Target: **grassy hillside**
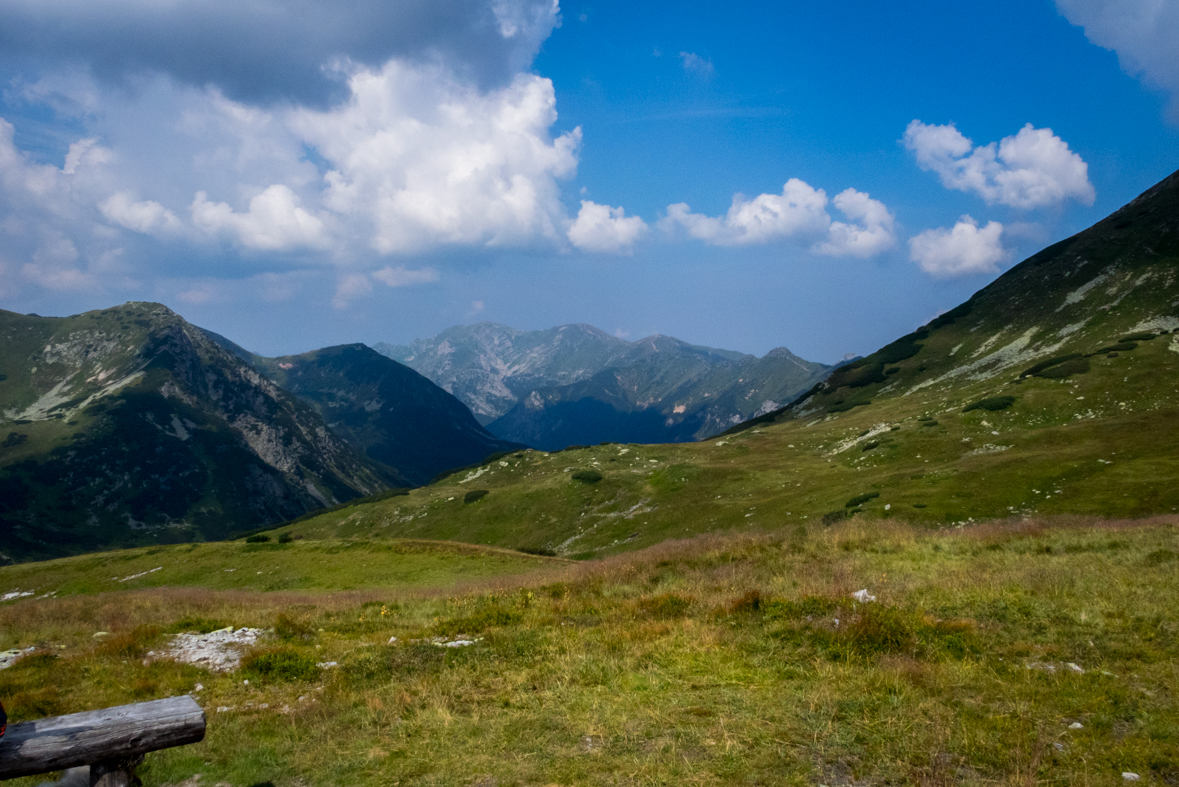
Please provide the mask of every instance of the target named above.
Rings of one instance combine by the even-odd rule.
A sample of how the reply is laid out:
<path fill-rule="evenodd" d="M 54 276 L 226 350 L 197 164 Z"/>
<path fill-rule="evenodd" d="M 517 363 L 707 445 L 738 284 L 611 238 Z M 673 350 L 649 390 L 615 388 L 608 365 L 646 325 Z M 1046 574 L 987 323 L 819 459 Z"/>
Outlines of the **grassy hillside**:
<path fill-rule="evenodd" d="M 408 592 L 403 585 L 346 593 L 155 588 L 0 603 L 0 647 L 39 648 L 0 674 L 0 694 L 14 720 L 192 692 L 208 714 L 208 735 L 200 744 L 149 755 L 141 773 L 146 787 L 183 784 L 293 785 L 798 784 L 1120 784 L 1126 771 L 1152 785 L 1179 780 L 1179 620 L 1170 591 L 1179 581 L 1179 531 L 1170 517 L 1153 523 L 1039 522 L 935 532 L 887 523 L 797 526 L 781 534 L 699 538 L 593 563 L 549 565 L 540 577 L 500 578 L 445 595 Z M 175 631 L 206 630 L 223 625 L 275 627 L 237 671 L 221 674 L 152 657 Z M 247 553 L 240 545 L 225 546 L 224 566 L 243 566 Z M 8 587 L 16 567 L 0 569 L 0 587 Z M 299 543 L 295 550 L 330 550 L 334 545 Z M 858 603 L 850 596 L 863 588 L 877 599 Z M 460 637 L 473 642 L 466 647 L 439 647 Z"/>

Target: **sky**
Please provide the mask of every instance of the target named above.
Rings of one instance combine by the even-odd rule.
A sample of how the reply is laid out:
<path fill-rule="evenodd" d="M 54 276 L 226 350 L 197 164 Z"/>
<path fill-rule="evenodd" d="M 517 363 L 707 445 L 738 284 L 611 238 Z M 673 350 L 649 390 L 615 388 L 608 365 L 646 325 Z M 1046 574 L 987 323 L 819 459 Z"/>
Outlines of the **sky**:
<path fill-rule="evenodd" d="M 963 301 L 1019 261 L 1103 218 L 1179 166 L 1179 0 L 1026 0 L 805 3 L 604 2 L 573 0 L 168 0 L 0 0 L 0 309 L 62 316 L 130 301 L 156 301 L 258 353 L 279 356 L 349 342 L 407 343 L 455 325 L 489 320 L 527 330 L 583 321 L 631 341 L 655 333 L 760 355 L 779 345 L 823 363 L 872 351 Z"/>

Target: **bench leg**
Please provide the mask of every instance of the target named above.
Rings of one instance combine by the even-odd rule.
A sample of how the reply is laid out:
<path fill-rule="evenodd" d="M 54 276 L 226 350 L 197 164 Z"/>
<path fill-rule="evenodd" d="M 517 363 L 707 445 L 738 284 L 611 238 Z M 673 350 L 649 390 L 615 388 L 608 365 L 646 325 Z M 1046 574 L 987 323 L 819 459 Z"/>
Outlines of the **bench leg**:
<path fill-rule="evenodd" d="M 90 787 L 134 787 L 141 783 L 134 773 L 137 766 L 142 763 L 144 756 L 140 756 L 128 759 L 108 760 L 91 765 L 90 774 Z"/>

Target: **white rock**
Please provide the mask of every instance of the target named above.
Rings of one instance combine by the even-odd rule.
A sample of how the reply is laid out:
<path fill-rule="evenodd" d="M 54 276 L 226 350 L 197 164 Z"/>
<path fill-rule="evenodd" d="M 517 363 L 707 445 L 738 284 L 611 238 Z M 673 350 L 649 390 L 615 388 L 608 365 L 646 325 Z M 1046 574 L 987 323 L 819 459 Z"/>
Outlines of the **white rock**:
<path fill-rule="evenodd" d="M 862 589 L 850 595 L 856 602 L 864 603 L 872 602 L 876 601 L 876 597 L 870 594 L 867 589 Z"/>
<path fill-rule="evenodd" d="M 391 645 L 397 642 L 397 638 L 396 636 L 392 636 L 388 641 L 387 645 Z"/>
<path fill-rule="evenodd" d="M 1083 674 L 1084 670 L 1078 665 L 1074 663 L 1069 662 L 1064 665 L 1071 671 L 1076 673 Z"/>
<path fill-rule="evenodd" d="M 1074 722 L 1069 725 L 1069 729 L 1078 730 L 1083 729 L 1083 725 L 1078 722 Z"/>
<path fill-rule="evenodd" d="M 1140 776 L 1136 773 L 1130 772 L 1122 772 L 1122 778 L 1127 781 L 1136 781 L 1140 780 Z"/>
<path fill-rule="evenodd" d="M 339 662 L 333 661 L 317 662 L 317 666 L 324 669 L 329 668 L 337 667 Z"/>

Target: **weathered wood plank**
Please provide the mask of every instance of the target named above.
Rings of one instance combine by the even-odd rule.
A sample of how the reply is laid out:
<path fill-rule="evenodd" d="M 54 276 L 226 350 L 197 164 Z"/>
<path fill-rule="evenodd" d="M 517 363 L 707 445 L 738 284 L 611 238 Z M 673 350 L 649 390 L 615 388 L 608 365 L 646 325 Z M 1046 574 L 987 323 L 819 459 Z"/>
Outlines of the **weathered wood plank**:
<path fill-rule="evenodd" d="M 206 725 L 204 712 L 191 696 L 183 696 L 13 724 L 0 740 L 0 780 L 108 761 L 131 758 L 155 750 L 197 742 L 203 739 Z"/>

